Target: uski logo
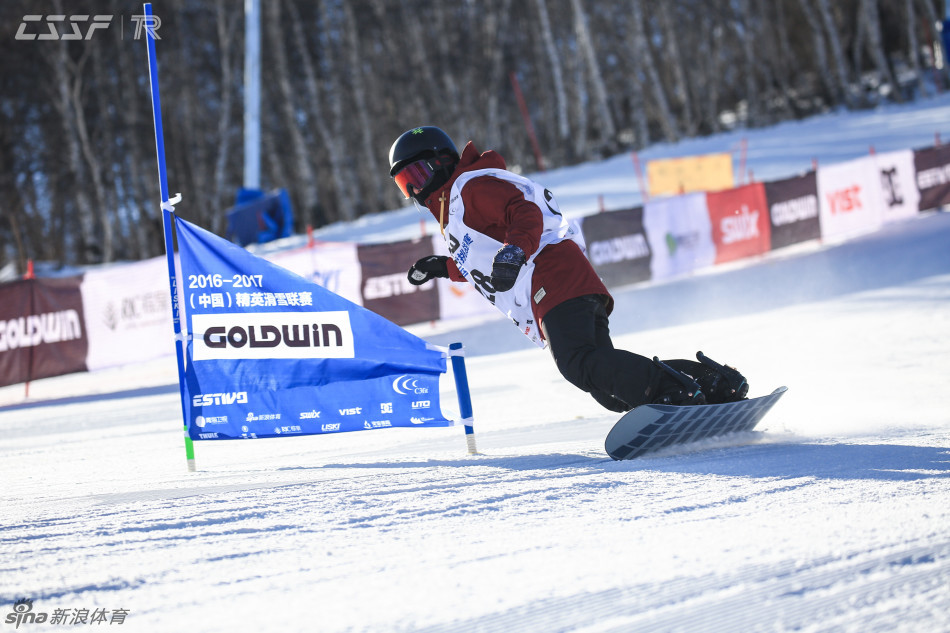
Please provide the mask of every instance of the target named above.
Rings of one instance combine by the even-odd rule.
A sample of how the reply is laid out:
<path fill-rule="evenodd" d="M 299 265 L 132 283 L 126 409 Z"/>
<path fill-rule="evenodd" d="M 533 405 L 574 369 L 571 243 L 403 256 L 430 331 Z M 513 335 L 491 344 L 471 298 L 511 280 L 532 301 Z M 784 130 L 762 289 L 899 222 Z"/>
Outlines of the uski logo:
<path fill-rule="evenodd" d="M 33 599 L 21 598 L 14 602 L 12 612 L 7 614 L 5 619 L 5 623 L 10 624 L 15 624 L 15 628 L 19 628 L 20 624 L 25 623 L 45 623 L 49 615 L 46 612 L 32 613 L 33 605 Z"/>

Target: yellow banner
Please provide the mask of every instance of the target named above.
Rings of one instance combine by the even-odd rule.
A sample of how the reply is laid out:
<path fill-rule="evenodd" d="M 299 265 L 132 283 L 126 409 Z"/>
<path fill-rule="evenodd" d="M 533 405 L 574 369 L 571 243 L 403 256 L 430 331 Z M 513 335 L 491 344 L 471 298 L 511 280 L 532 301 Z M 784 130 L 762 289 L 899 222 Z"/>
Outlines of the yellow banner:
<path fill-rule="evenodd" d="M 726 153 L 668 159 L 651 160 L 647 164 L 647 173 L 650 196 L 674 195 L 699 191 L 716 191 L 735 187 L 731 154 Z"/>

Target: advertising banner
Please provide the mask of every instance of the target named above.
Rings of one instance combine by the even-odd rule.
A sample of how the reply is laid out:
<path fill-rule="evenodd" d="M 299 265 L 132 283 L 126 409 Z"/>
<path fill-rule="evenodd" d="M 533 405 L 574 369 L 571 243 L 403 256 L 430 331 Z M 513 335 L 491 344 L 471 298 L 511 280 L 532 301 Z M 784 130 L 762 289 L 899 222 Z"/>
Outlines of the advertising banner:
<path fill-rule="evenodd" d="M 355 244 L 342 242 L 319 242 L 313 246 L 270 254 L 266 259 L 357 304 L 362 306 L 361 287 L 361 269 Z"/>
<path fill-rule="evenodd" d="M 771 182 L 764 183 L 765 193 L 769 209 L 771 240 L 771 248 L 776 249 L 797 243 L 820 238 L 821 236 L 816 173 L 812 171 L 802 176 Z"/>
<path fill-rule="evenodd" d="M 587 256 L 597 273 L 609 288 L 649 280 L 651 273 L 651 251 L 644 227 L 644 212 L 642 206 L 637 208 L 600 213 L 582 218 L 581 228 L 587 245 Z"/>
<path fill-rule="evenodd" d="M 435 284 L 428 283 L 420 286 L 412 285 L 408 280 L 408 271 L 411 265 L 421 258 L 433 254 L 431 239 L 427 237 L 418 239 L 385 244 L 361 245 L 357 249 L 362 276 L 362 305 L 372 311 L 399 325 L 405 325 L 439 319 L 439 299 Z"/>
<path fill-rule="evenodd" d="M 704 192 L 669 198 L 652 200 L 644 206 L 644 226 L 651 251 L 651 279 L 660 279 L 687 274 L 693 271 L 713 264 L 716 257 L 716 249 L 712 237 L 712 229 Z"/>
<path fill-rule="evenodd" d="M 770 233 L 771 229 L 764 186 L 760 182 L 737 188 L 706 194 L 706 201 L 709 212 L 713 239 L 716 249 L 715 263 L 721 263 L 768 252 L 771 247 Z"/>
<path fill-rule="evenodd" d="M 32 313 L 32 280 L 21 280 L 0 284 L 0 387 L 29 381 L 32 355 L 32 345 L 24 345 L 28 340 L 26 336 L 26 323 Z"/>
<path fill-rule="evenodd" d="M 86 370 L 86 360 L 88 344 L 80 290 L 81 276 L 75 277 L 34 279 L 12 282 L 0 288 L 0 385 L 12 384 Z"/>
<path fill-rule="evenodd" d="M 86 364 L 89 371 L 157 358 L 174 353 L 174 340 L 168 282 L 167 266 L 164 256 L 139 262 L 89 271 L 84 275 L 81 287 L 84 320 L 88 331 L 89 345 Z"/>
<path fill-rule="evenodd" d="M 912 150 L 902 150 L 873 155 L 879 179 L 882 219 L 884 223 L 891 222 L 915 216 L 919 211 L 919 202 L 920 196 L 915 179 L 914 155 Z"/>
<path fill-rule="evenodd" d="M 823 239 L 835 239 L 876 230 L 882 225 L 883 219 L 882 215 L 879 178 L 876 162 L 873 156 L 869 156 L 843 163 L 819 167 L 817 171 L 821 233 Z"/>
<path fill-rule="evenodd" d="M 923 211 L 938 208 L 950 203 L 950 144 L 933 147 L 914 151 L 914 161 L 917 187 L 919 194 L 919 210 Z"/>
<path fill-rule="evenodd" d="M 667 196 L 695 192 L 715 191 L 733 187 L 735 183 L 733 173 L 732 158 L 729 152 L 667 159 L 654 159 L 646 163 L 650 197 Z"/>
<path fill-rule="evenodd" d="M 176 220 L 182 276 L 180 283 L 188 333 L 183 393 L 186 406 L 185 421 L 193 440 L 255 438 L 368 430 L 400 426 L 446 426 L 455 424 L 442 416 L 439 395 L 439 377 L 446 369 L 445 355 L 393 323 L 319 286 L 177 217 Z"/>

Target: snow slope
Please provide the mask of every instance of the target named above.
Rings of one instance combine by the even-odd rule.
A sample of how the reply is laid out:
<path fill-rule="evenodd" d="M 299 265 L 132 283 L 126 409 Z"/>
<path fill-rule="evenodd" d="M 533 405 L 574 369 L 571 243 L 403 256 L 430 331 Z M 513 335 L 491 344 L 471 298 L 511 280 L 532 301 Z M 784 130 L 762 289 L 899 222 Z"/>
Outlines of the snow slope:
<path fill-rule="evenodd" d="M 461 429 L 396 429 L 321 437 L 196 444 L 199 473 L 185 473 L 174 360 L 35 382 L 24 402 L 22 385 L 0 389 L 0 616 L 7 616 L 16 597 L 33 598 L 33 612 L 129 609 L 122 631 L 765 631 L 950 631 L 950 413 L 944 395 L 950 371 L 950 214 L 934 212 L 844 244 L 807 247 L 656 286 L 619 289 L 612 326 L 617 346 L 661 357 L 689 356 L 699 349 L 744 371 L 756 396 L 785 383 L 791 389 L 756 431 L 627 462 L 612 462 L 603 452 L 603 439 L 616 417 L 561 380 L 547 353 L 522 344 L 511 326 L 499 321 L 428 332 L 427 337 L 466 342 L 480 456 L 467 457 Z"/>

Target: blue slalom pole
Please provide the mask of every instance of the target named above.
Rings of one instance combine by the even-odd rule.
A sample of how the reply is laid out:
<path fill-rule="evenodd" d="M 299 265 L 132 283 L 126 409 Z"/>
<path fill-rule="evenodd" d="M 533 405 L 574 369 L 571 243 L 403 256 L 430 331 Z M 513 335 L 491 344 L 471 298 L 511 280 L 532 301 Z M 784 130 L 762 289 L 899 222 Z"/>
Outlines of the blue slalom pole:
<path fill-rule="evenodd" d="M 473 410 L 464 359 L 464 351 L 462 343 L 452 343 L 449 347 L 460 410 L 460 413 L 464 427 L 468 453 L 472 455 L 478 454 L 475 441 L 474 428 Z"/>
<path fill-rule="evenodd" d="M 181 200 L 179 195 L 174 201 L 169 201 L 158 76 L 158 71 L 153 30 L 152 7 L 151 3 L 145 3 L 144 8 L 150 84 L 158 166 L 165 247 L 169 277 L 176 355 L 178 370 L 180 398 L 184 431 L 187 466 L 189 471 L 196 471 L 194 446 L 187 429 L 187 409 L 184 392 L 185 372 L 183 341 L 178 293 L 178 282 L 175 268 L 173 232 L 174 228 L 174 204 Z"/>

